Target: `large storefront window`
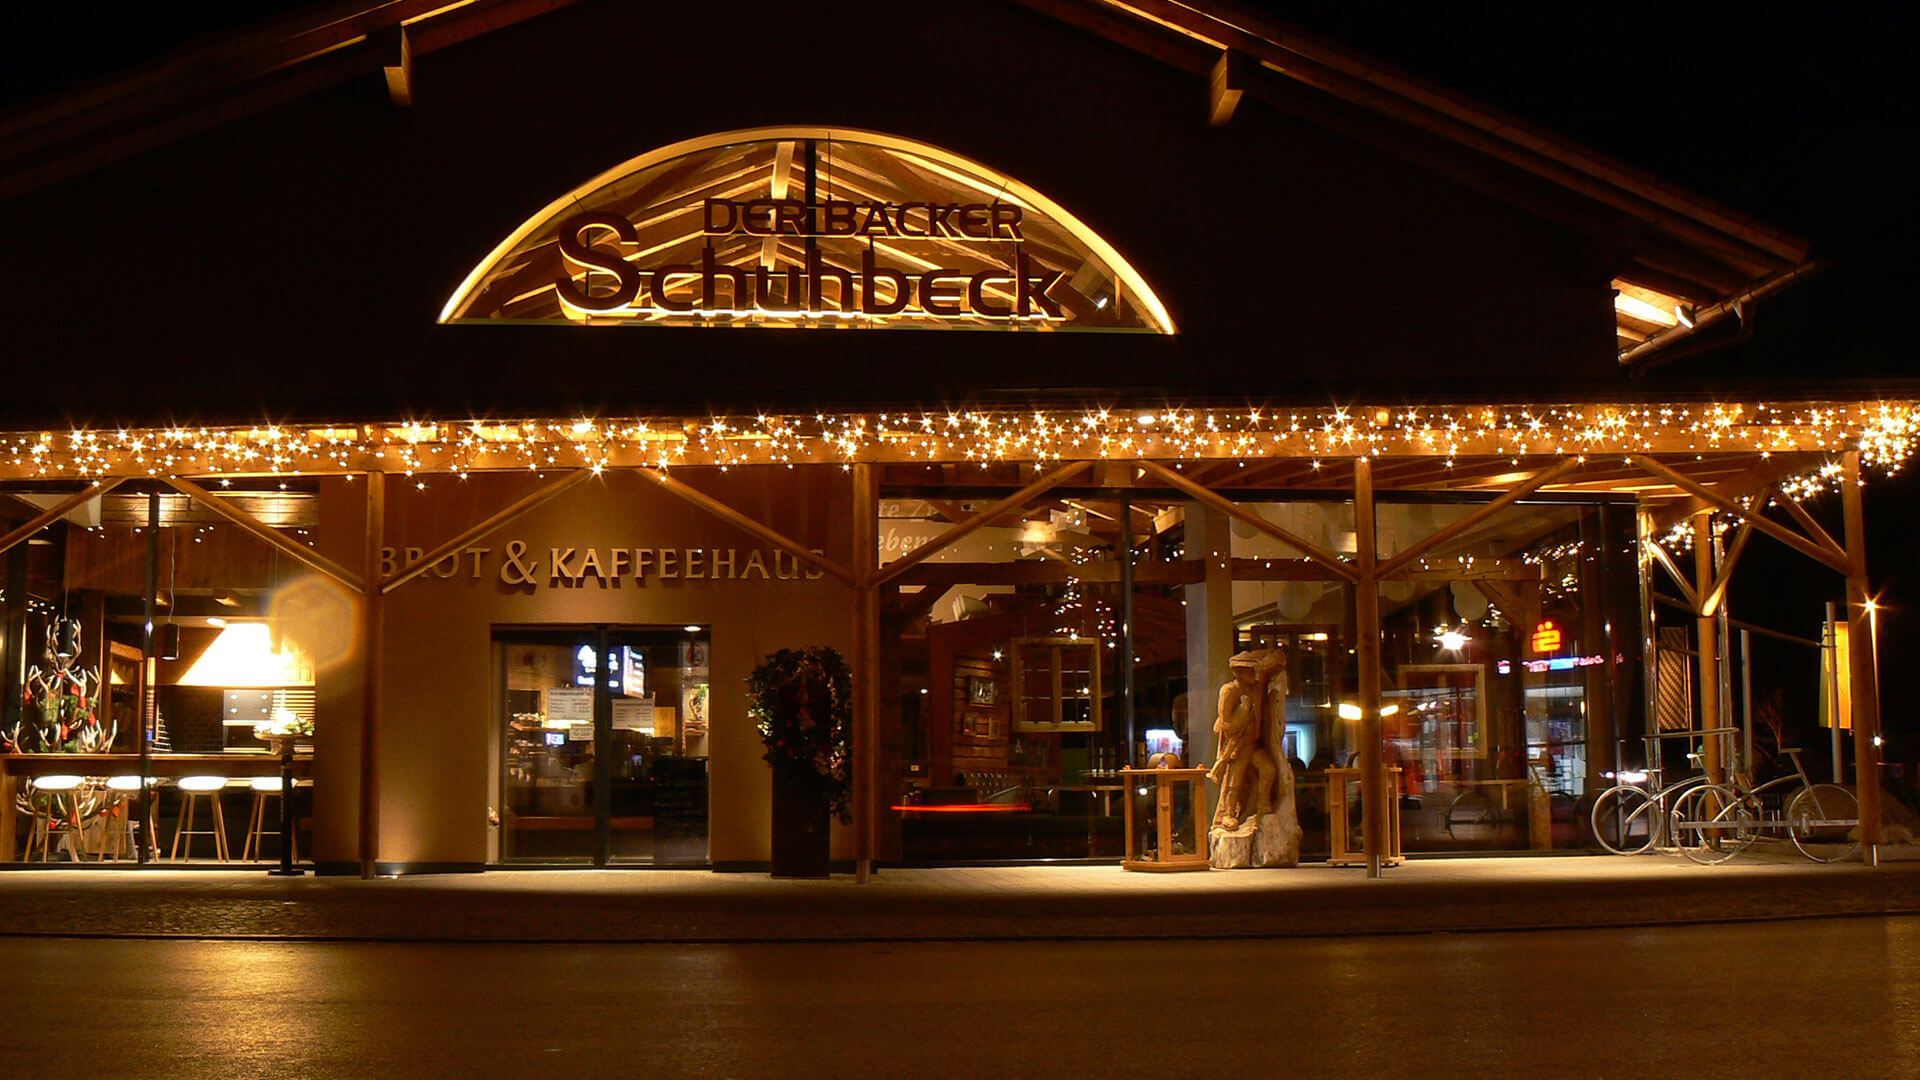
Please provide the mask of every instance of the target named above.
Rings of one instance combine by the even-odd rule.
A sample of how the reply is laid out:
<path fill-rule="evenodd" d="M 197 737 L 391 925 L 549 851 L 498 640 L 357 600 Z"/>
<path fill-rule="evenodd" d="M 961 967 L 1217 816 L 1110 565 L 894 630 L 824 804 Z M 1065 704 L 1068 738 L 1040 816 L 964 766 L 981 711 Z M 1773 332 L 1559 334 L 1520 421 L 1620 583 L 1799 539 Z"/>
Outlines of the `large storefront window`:
<path fill-rule="evenodd" d="M 1306 858 L 1330 855 L 1340 814 L 1358 837 L 1360 783 L 1355 586 L 1252 523 L 1191 502 L 1085 491 L 1032 502 L 952 544 L 902 575 L 902 618 L 924 612 L 924 637 L 910 629 L 896 641 L 901 707 L 900 795 L 893 808 L 901 858 L 911 861 L 1118 856 L 1122 844 L 1120 767 L 1170 750 L 1199 765 L 1212 763 L 1215 702 L 1228 656 L 1265 649 L 1285 651 L 1284 753 L 1294 774 Z M 1520 504 L 1479 520 L 1380 585 L 1384 750 L 1399 808 L 1406 851 L 1541 850 L 1589 845 L 1584 814 L 1618 736 L 1638 723 L 1634 592 L 1631 508 L 1548 501 Z M 1356 530 L 1349 500 L 1240 501 L 1238 508 L 1327 552 L 1352 557 Z M 942 497 L 888 499 L 882 513 L 883 558 L 899 558 L 961 519 L 986 496 L 957 491 Z M 1382 503 L 1375 510 L 1382 561 L 1477 511 L 1475 503 Z M 1132 593 L 1122 591 L 1120 514 L 1133 514 Z M 1131 713 L 1119 638 L 1126 609 L 1134 617 Z"/>
<path fill-rule="evenodd" d="M 890 814 L 901 857 L 913 862 L 1116 857 L 1123 851 L 1124 791 L 1118 771 L 1128 763 L 1127 743 L 1184 736 L 1185 649 L 1182 604 L 1170 583 L 1146 565 L 1156 541 L 1152 511 L 1107 495 L 1039 499 L 970 534 L 906 572 L 899 612 L 925 619 L 894 642 L 902 718 L 898 764 L 900 789 Z M 978 496 L 958 490 L 949 497 L 885 499 L 880 530 L 885 562 L 904 556 L 967 515 Z M 1130 599 L 1121 590 L 1122 515 L 1131 513 L 1140 571 Z M 1129 732 L 1122 623 L 1129 609 L 1134 619 L 1133 716 Z"/>
<path fill-rule="evenodd" d="M 1508 507 L 1427 553 L 1411 576 L 1382 583 L 1383 663 L 1385 754 L 1397 773 L 1404 847 L 1407 851 L 1543 850 L 1591 845 L 1586 815 L 1619 734 L 1637 723 L 1636 692 L 1639 677 L 1631 507 L 1545 501 Z M 1474 511 L 1472 506 L 1383 503 L 1378 510 L 1383 556 L 1390 556 Z"/>
<path fill-rule="evenodd" d="M 354 598 L 303 563 L 291 547 L 307 548 L 318 517 L 313 491 L 296 483 L 236 481 L 207 498 L 127 484 L 85 500 L 4 554 L 4 718 L 0 718 L 0 859 L 79 864 L 149 857 L 172 863 L 279 860 L 282 750 L 292 752 L 294 852 L 311 857 L 312 757 L 316 728 L 315 673 L 347 660 L 354 651 Z M 19 486 L 4 495 L 16 524 L 63 502 L 70 491 Z M 250 530 L 208 507 L 213 498 L 257 525 Z M 276 534 L 288 543 L 275 546 L 261 534 Z"/>
<path fill-rule="evenodd" d="M 708 636 L 696 626 L 678 630 L 587 628 L 552 630 L 497 630 L 494 637 L 501 720 L 500 860 L 507 862 L 606 864 L 620 862 L 703 865 L 707 858 Z"/>

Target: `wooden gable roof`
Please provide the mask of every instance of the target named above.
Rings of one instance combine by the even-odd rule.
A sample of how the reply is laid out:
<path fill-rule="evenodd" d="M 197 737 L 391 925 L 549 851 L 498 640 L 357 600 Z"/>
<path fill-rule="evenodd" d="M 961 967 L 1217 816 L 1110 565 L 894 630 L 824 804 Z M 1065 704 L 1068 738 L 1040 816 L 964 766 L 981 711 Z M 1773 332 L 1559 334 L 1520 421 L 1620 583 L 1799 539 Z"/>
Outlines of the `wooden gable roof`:
<path fill-rule="evenodd" d="M 1615 269 L 1618 352 L 1623 364 L 1636 363 L 1718 321 L 1744 317 L 1748 306 L 1810 272 L 1809 243 L 1557 135 L 1227 0 L 1008 0 L 1195 75 L 1195 122 L 1225 122 L 1242 95 L 1343 134 L 1577 232 Z M 414 59 L 572 4 L 577 0 L 359 0 L 318 8 L 198 47 L 0 119 L 0 198 L 28 191 L 324 88 L 358 79 L 382 78 L 396 105 L 411 101 Z"/>

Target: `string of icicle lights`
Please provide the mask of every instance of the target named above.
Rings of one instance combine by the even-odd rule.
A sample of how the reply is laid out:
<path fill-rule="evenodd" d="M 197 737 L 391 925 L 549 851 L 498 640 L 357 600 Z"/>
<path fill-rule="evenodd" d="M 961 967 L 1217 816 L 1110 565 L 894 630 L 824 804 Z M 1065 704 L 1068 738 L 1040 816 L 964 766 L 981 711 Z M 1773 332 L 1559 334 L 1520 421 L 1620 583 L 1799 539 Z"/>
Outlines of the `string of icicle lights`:
<path fill-rule="evenodd" d="M 276 425 L 0 433 L 0 460 L 13 478 L 333 474 L 380 469 L 409 476 L 513 469 L 840 464 L 862 461 L 978 463 L 1147 458 L 1165 460 L 1351 459 L 1360 456 L 1423 456 L 1450 464 L 1457 458 L 1602 456 L 1634 454 L 1828 454 L 1858 448 L 1866 465 L 1883 474 L 1898 470 L 1920 441 L 1920 403 L 1379 407 L 993 411 L 984 410 L 785 414 L 687 419 L 536 419 L 355 425 Z M 1832 471 L 1816 467 L 1795 482 L 1796 497 L 1830 485 Z"/>

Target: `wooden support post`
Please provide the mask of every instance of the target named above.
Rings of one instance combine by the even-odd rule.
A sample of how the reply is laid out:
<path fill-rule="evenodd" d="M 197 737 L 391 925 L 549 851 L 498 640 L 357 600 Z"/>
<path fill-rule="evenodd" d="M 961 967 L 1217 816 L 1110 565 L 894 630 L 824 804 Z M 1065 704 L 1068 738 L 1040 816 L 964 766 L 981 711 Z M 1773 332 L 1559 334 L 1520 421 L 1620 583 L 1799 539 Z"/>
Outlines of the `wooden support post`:
<path fill-rule="evenodd" d="M 1880 730 L 1876 654 L 1866 558 L 1863 510 L 1860 491 L 1860 455 L 1856 449 L 1844 454 L 1842 484 L 1844 531 L 1848 565 L 1847 582 L 1849 682 L 1856 769 L 1856 787 L 1864 860 L 1868 866 L 1878 865 L 1882 807 L 1879 736 Z"/>
<path fill-rule="evenodd" d="M 1655 591 L 1651 561 L 1647 556 L 1649 551 L 1658 550 L 1651 513 L 1643 505 L 1636 510 L 1636 565 L 1640 620 L 1642 706 L 1643 710 L 1644 768 L 1661 768 L 1661 740 L 1646 737 L 1659 730 L 1658 678 L 1659 661 L 1656 613 L 1654 607 Z M 1616 760 L 1616 771 L 1625 763 Z"/>
<path fill-rule="evenodd" d="M 1720 727 L 1720 699 L 1719 622 L 1712 614 L 1699 614 L 1697 620 L 1700 728 L 1704 729 Z M 1693 543 L 1696 597 L 1704 595 L 1712 589 L 1716 574 L 1713 559 L 1712 511 L 1701 511 L 1693 517 Z M 1702 750 L 1703 766 L 1712 783 L 1723 783 L 1725 774 L 1721 751 L 1722 736 L 1716 735 L 1704 739 Z"/>
<path fill-rule="evenodd" d="M 1375 513 L 1370 460 L 1364 456 L 1356 460 L 1354 510 L 1356 525 L 1356 656 L 1359 677 L 1360 745 L 1362 778 L 1363 845 L 1369 878 L 1380 877 L 1386 856 L 1387 818 L 1391 805 L 1384 760 L 1381 715 L 1381 625 L 1377 576 L 1377 543 L 1375 533 Z"/>
<path fill-rule="evenodd" d="M 875 579 L 878 572 L 878 499 L 877 478 L 871 463 L 857 463 L 853 468 L 852 572 L 854 577 L 852 663 L 855 696 L 853 746 L 854 790 L 854 824 L 856 832 L 856 882 L 868 882 L 877 845 L 877 826 L 880 807 L 878 769 L 880 725 L 879 648 L 880 591 Z"/>
<path fill-rule="evenodd" d="M 363 658 L 363 683 L 360 752 L 359 827 L 359 858 L 362 879 L 375 877 L 378 853 L 378 738 L 381 689 L 383 591 L 380 587 L 384 539 L 385 473 L 377 470 L 366 473 L 366 512 L 360 645 Z"/>
<path fill-rule="evenodd" d="M 144 624 L 141 649 L 141 673 L 138 680 L 140 717 L 138 728 L 139 779 L 140 787 L 137 797 L 123 805 L 124 812 L 136 815 L 141 825 L 135 861 L 143 865 L 152 861 L 155 843 L 149 824 L 154 820 L 153 807 L 155 795 L 151 784 L 153 743 L 158 712 L 156 679 L 158 651 L 155 627 L 159 567 L 160 491 L 151 489 L 147 494 L 146 517 L 146 567 L 144 597 Z M 170 570 L 177 572 L 177 550 L 170 553 Z M 175 604 L 176 598 L 171 591 L 168 600 L 170 607 Z"/>
<path fill-rule="evenodd" d="M 1120 499 L 1120 556 L 1121 560 L 1120 643 L 1121 700 L 1125 723 L 1126 745 L 1122 758 L 1130 767 L 1142 767 L 1146 762 L 1134 760 L 1134 750 L 1138 736 L 1136 732 L 1136 662 L 1134 576 L 1134 539 L 1130 498 L 1123 492 Z M 1172 851 L 1170 845 L 1161 849 L 1164 857 Z M 1167 789 L 1162 789 L 1164 799 Z"/>

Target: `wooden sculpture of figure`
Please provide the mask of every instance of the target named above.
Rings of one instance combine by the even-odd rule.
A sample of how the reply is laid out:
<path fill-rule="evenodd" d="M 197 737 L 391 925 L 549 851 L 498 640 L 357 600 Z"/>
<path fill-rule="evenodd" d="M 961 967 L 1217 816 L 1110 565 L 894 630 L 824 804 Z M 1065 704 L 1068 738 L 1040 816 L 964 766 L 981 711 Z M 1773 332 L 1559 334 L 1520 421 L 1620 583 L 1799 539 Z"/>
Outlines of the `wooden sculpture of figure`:
<path fill-rule="evenodd" d="M 1208 776 L 1221 787 L 1209 834 L 1210 861 L 1217 867 L 1297 865 L 1300 832 L 1293 800 L 1293 775 L 1282 750 L 1286 685 L 1284 650 L 1270 648 L 1238 653 L 1228 661 L 1234 678 L 1221 687 L 1214 727 L 1218 757 Z"/>
<path fill-rule="evenodd" d="M 1212 824 L 1217 828 L 1234 829 L 1248 816 L 1272 812 L 1277 774 L 1275 749 L 1269 745 L 1269 681 L 1284 668 L 1285 653 L 1275 648 L 1238 653 L 1228 661 L 1235 678 L 1221 687 L 1215 724 L 1217 759 L 1208 776 L 1222 787 Z"/>

